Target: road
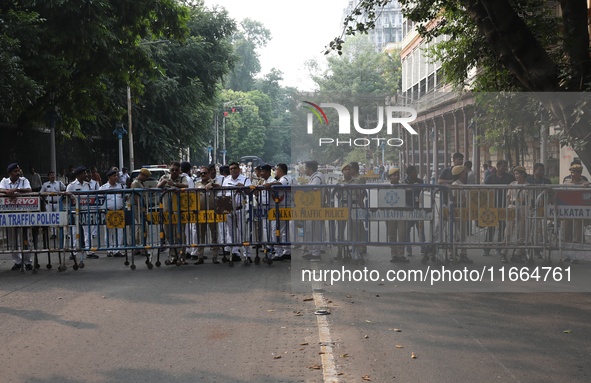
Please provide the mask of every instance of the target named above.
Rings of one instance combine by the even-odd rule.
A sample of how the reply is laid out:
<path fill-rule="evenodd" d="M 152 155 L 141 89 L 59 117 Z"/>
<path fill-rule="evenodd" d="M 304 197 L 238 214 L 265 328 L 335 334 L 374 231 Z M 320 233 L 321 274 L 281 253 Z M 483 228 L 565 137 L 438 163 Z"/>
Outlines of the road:
<path fill-rule="evenodd" d="M 60 272 L 43 268 L 37 273 L 11 271 L 9 256 L 0 255 L 0 350 L 2 382 L 61 383 L 94 382 L 368 382 L 590 382 L 591 375 L 591 293 L 528 293 L 398 292 L 384 283 L 351 285 L 346 291 L 323 284 L 304 290 L 296 280 L 303 261 L 275 262 L 272 266 L 214 265 L 163 266 L 149 271 L 141 262 L 134 272 L 123 265 L 121 259 L 103 257 L 87 261 L 84 270 Z M 369 266 L 388 258 L 370 248 Z M 319 309 L 326 309 L 329 315 L 315 315 Z M 415 256 L 410 265 L 419 264 Z M 329 267 L 324 261 L 316 265 Z"/>

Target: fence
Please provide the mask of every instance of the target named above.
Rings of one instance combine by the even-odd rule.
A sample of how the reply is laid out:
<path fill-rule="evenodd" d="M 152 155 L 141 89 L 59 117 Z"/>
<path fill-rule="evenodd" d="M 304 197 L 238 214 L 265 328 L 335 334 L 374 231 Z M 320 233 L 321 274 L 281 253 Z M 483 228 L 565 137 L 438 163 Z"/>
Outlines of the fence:
<path fill-rule="evenodd" d="M 591 248 L 587 227 L 591 222 L 591 190 L 583 187 L 517 185 L 513 186 L 469 185 L 452 186 L 367 184 L 363 185 L 284 186 L 172 190 L 150 189 L 129 189 L 114 191 L 89 191 L 70 193 L 31 193 L 14 198 L 0 197 L 0 226 L 4 239 L 0 252 L 12 254 L 16 262 L 23 256 L 22 268 L 31 258 L 36 270 L 39 266 L 38 255 L 48 254 L 47 268 L 52 268 L 51 257 L 57 255 L 60 272 L 67 268 L 67 258 L 72 259 L 74 269 L 84 266 L 84 260 L 100 251 L 125 258 L 124 263 L 135 269 L 135 256 L 141 256 L 149 269 L 162 263 L 182 265 L 191 257 L 201 259 L 208 247 L 215 262 L 218 257 L 232 265 L 235 258 L 226 254 L 239 254 L 245 262 L 273 262 L 272 253 L 289 255 L 293 247 L 304 247 L 309 257 L 316 257 L 327 248 L 337 261 L 363 263 L 369 246 L 389 248 L 392 261 L 404 262 L 408 253 L 419 250 L 423 263 L 469 263 L 468 250 L 481 249 L 484 255 L 496 254 L 505 262 L 526 262 L 532 265 L 537 257 L 545 265 L 553 260 L 584 259 Z"/>

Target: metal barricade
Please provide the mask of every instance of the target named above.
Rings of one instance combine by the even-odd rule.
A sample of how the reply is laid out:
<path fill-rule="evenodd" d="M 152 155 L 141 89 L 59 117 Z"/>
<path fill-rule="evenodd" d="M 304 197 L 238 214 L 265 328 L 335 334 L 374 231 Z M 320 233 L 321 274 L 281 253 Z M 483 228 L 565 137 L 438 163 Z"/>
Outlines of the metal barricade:
<path fill-rule="evenodd" d="M 482 251 L 483 255 L 497 254 L 501 262 L 535 263 L 550 264 L 554 255 L 557 261 L 588 259 L 590 254 L 591 192 L 588 188 L 572 186 L 494 185 L 467 185 L 449 186 L 414 184 L 349 184 L 345 185 L 204 188 L 175 190 L 138 189 L 83 191 L 68 193 L 33 193 L 15 198 L 1 197 L 0 225 L 5 239 L 1 252 L 13 254 L 15 260 L 35 255 L 34 267 L 39 268 L 37 254 L 48 253 L 47 268 L 51 268 L 51 254 L 58 254 L 60 272 L 66 269 L 66 254 L 72 254 L 73 268 L 83 267 L 85 258 L 98 251 L 125 257 L 124 264 L 135 270 L 135 255 L 145 257 L 146 267 L 187 264 L 190 257 L 202 264 L 206 249 L 210 248 L 213 263 L 224 262 L 232 265 L 239 260 L 246 264 L 263 262 L 272 265 L 274 255 L 290 257 L 294 249 L 312 259 L 326 252 L 333 261 L 363 263 L 370 256 L 384 256 L 384 248 L 393 262 L 406 262 L 412 251 L 420 251 L 422 263 L 446 264 L 471 263 L 467 252 Z"/>
<path fill-rule="evenodd" d="M 28 193 L 14 197 L 0 196 L 0 227 L 4 228 L 2 232 L 4 238 L 3 245 L 0 251 L 11 255 L 15 265 L 20 265 L 22 271 L 31 268 L 35 273 L 40 267 L 38 255 L 42 253 L 47 253 L 48 261 L 46 265 L 47 269 L 52 269 L 51 254 L 57 252 L 62 265 L 61 254 L 65 240 L 64 229 L 67 225 L 67 212 L 62 211 L 62 201 L 60 196 L 54 193 Z M 52 204 L 57 207 L 48 208 L 46 203 L 50 197 Z"/>

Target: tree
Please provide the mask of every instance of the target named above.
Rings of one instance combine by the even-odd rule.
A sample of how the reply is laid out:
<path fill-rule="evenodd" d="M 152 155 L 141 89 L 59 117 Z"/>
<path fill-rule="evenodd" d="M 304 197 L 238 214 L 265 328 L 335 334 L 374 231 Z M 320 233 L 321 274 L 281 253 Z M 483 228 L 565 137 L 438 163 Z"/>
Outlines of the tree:
<path fill-rule="evenodd" d="M 260 62 L 257 50 L 265 46 L 271 38 L 271 32 L 260 22 L 246 18 L 240 24 L 240 28 L 233 38 L 233 44 L 235 48 L 235 52 L 239 59 L 234 68 L 233 72 L 231 73 L 227 82 L 227 88 L 237 91 L 249 91 L 254 89 L 255 76 L 260 72 L 261 68 Z"/>
<path fill-rule="evenodd" d="M 348 40 L 347 44 L 338 56 L 333 55 L 327 58 L 327 66 L 325 70 L 318 70 L 319 66 L 316 62 L 309 62 L 308 67 L 312 78 L 318 86 L 318 93 L 306 97 L 312 97 L 315 103 L 323 102 L 338 103 L 344 105 L 358 106 L 360 111 L 359 123 L 365 128 L 374 127 L 377 122 L 376 105 L 383 105 L 387 96 L 394 95 L 400 88 L 400 74 L 401 68 L 399 55 L 377 52 L 367 36 L 354 36 Z M 377 146 L 371 145 L 364 147 L 357 147 L 329 145 L 312 155 L 320 162 L 329 163 L 341 160 L 352 150 L 363 151 L 367 161 L 375 157 Z M 309 157 L 304 152 L 312 146 L 318 147 L 319 137 L 326 137 L 326 133 L 321 129 L 316 129 L 312 135 L 302 133 L 294 135 L 294 144 L 297 148 L 297 159 L 303 159 Z M 306 120 L 307 110 L 302 110 L 298 117 L 305 119 L 296 124 L 300 126 L 306 126 Z M 336 114 L 329 110 L 329 121 L 338 121 Z M 362 138 L 357 132 L 352 132 L 351 138 Z M 397 156 L 389 151 L 388 158 Z M 299 99 L 307 100 L 304 96 Z"/>
<path fill-rule="evenodd" d="M 399 0 L 403 7 L 403 12 L 406 17 L 418 23 L 420 34 L 428 39 L 444 32 L 452 32 L 451 39 L 463 45 L 466 59 L 456 61 L 448 66 L 448 76 L 466 79 L 467 70 L 473 67 L 482 68 L 486 73 L 498 75 L 495 82 L 491 76 L 481 85 L 498 86 L 497 90 L 518 90 L 532 92 L 545 92 L 537 94 L 538 99 L 556 123 L 563 127 L 566 136 L 575 147 L 579 156 L 587 168 L 591 168 L 591 140 L 587 139 L 591 113 L 589 102 L 584 98 L 563 97 L 549 92 L 583 92 L 589 90 L 591 82 L 591 65 L 586 0 L 559 0 L 562 18 L 547 18 L 541 10 L 549 6 L 550 2 L 539 0 L 430 0 L 418 2 L 410 0 Z M 363 33 L 374 26 L 379 8 L 392 0 L 362 0 L 345 21 L 345 34 Z M 340 51 L 344 42 L 341 35 L 329 43 L 329 49 Z M 360 14 L 367 14 L 368 21 L 349 26 Z M 440 58 L 455 58 L 450 44 L 450 49 L 444 49 Z M 474 34 L 485 44 L 479 45 L 473 44 L 476 40 Z M 428 23 L 437 19 L 437 23 Z"/>
<path fill-rule="evenodd" d="M 142 39 L 162 38 L 183 39 L 185 34 L 186 8 L 174 0 L 149 0 L 140 2 L 128 0 L 94 1 L 51 0 L 42 1 L 5 1 L 0 7 L 0 19 L 10 21 L 8 25 L 2 24 L 2 42 L 7 45 L 13 65 L 7 65 L 3 78 L 18 78 L 25 86 L 21 89 L 11 87 L 9 81 L 0 85 L 5 102 L 1 120 L 25 130 L 37 124 L 43 124 L 46 108 L 53 104 L 59 107 L 62 117 L 59 128 L 66 137 L 80 134 L 83 121 L 95 121 L 102 116 L 113 118 L 121 114 L 121 107 L 113 103 L 112 87 L 124 89 L 129 80 L 130 70 L 148 73 L 153 66 L 139 45 Z"/>
<path fill-rule="evenodd" d="M 174 41 L 144 45 L 159 70 L 156 76 L 145 78 L 138 92 L 136 111 L 140 111 L 135 120 L 138 134 L 136 138 L 140 156 L 156 163 L 167 162 L 178 159 L 179 149 L 189 147 L 197 151 L 208 146 L 211 127 L 221 80 L 230 70 L 235 60 L 230 40 L 236 26 L 225 10 L 209 10 L 200 3 L 190 5 L 188 23 L 189 34 L 183 42 Z"/>

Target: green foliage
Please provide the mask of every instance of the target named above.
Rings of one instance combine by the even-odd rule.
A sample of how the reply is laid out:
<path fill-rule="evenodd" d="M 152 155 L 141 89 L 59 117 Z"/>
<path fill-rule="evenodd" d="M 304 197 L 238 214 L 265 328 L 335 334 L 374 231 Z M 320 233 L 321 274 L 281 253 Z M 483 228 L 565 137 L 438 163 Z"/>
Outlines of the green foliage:
<path fill-rule="evenodd" d="M 233 37 L 233 44 L 235 49 L 235 53 L 239 58 L 234 68 L 227 81 L 227 88 L 237 91 L 249 91 L 254 89 L 255 77 L 261 70 L 260 61 L 258 55 L 257 50 L 264 47 L 271 38 L 271 33 L 262 23 L 247 18 L 240 23 L 240 27 Z"/>
<path fill-rule="evenodd" d="M 153 163 L 169 162 L 178 159 L 179 149 L 189 147 L 198 150 L 208 145 L 216 102 L 217 86 L 224 75 L 229 72 L 235 59 L 230 41 L 235 25 L 225 10 L 216 10 L 210 11 L 199 5 L 191 5 L 188 23 L 189 34 L 184 42 L 166 41 L 153 44 L 144 44 L 157 68 L 156 76 L 145 79 L 138 91 L 142 93 L 137 99 L 137 108 L 139 112 L 135 120 L 137 129 L 136 141 L 140 155 Z"/>

